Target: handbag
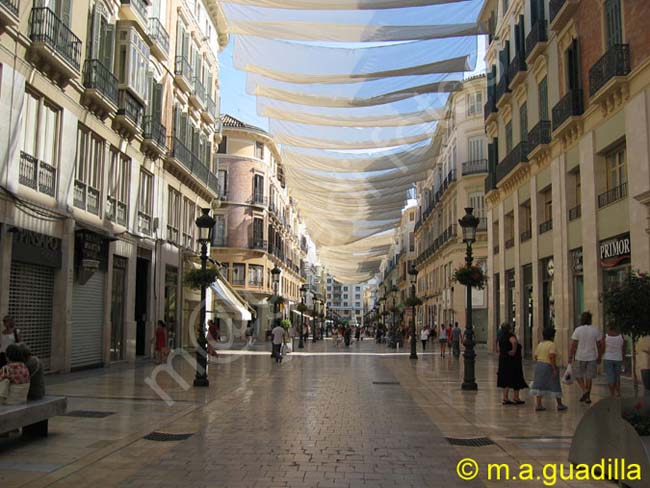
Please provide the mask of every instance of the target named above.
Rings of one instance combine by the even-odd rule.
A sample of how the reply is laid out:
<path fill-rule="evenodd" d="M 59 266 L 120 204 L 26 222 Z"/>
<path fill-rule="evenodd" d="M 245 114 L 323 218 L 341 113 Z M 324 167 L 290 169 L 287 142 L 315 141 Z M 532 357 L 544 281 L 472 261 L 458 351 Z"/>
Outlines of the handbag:
<path fill-rule="evenodd" d="M 573 383 L 573 378 L 572 367 L 571 363 L 569 363 L 565 371 L 562 379 L 565 384 L 570 385 Z"/>

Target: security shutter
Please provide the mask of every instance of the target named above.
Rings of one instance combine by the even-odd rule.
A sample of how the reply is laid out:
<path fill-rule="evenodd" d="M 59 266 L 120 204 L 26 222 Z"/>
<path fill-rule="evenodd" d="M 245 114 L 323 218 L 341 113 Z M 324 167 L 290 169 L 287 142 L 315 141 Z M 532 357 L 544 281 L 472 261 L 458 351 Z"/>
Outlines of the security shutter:
<path fill-rule="evenodd" d="M 44 362 L 45 370 L 49 369 L 51 353 L 52 319 L 53 294 L 54 286 L 54 269 L 41 266 L 13 261 L 11 267 L 9 297 L 9 314 L 14 318 L 22 339 L 36 356 Z"/>
<path fill-rule="evenodd" d="M 72 311 L 72 350 L 71 367 L 75 368 L 99 365 L 103 363 L 104 296 L 105 288 L 105 272 L 95 272 L 89 280 L 83 285 L 75 281 L 73 288 Z"/>

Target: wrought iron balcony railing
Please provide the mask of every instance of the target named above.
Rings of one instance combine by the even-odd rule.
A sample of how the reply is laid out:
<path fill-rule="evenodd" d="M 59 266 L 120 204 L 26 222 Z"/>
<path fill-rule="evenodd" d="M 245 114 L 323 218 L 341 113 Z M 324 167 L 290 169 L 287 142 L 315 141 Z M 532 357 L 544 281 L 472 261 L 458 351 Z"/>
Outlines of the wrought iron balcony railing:
<path fill-rule="evenodd" d="M 539 234 L 543 234 L 553 229 L 553 223 L 552 219 L 549 219 L 539 225 Z"/>
<path fill-rule="evenodd" d="M 515 241 L 514 237 L 506 240 L 505 241 L 505 250 L 510 249 L 514 247 Z"/>
<path fill-rule="evenodd" d="M 54 196 L 56 184 L 56 168 L 42 161 L 41 161 L 26 153 L 21 151 L 20 157 L 19 174 L 19 180 L 20 184 L 27 186 L 35 190 L 50 196 Z"/>
<path fill-rule="evenodd" d="M 175 74 L 184 77 L 189 83 L 192 79 L 192 68 L 190 63 L 188 59 L 181 55 L 177 55 L 175 61 Z"/>
<path fill-rule="evenodd" d="M 256 205 L 262 205 L 266 206 L 268 203 L 268 197 L 264 196 L 264 194 L 262 193 L 254 192 L 250 200 L 250 203 Z"/>
<path fill-rule="evenodd" d="M 14 14 L 12 15 L 18 16 L 19 12 L 19 0 L 0 0 L 0 4 Z"/>
<path fill-rule="evenodd" d="M 206 91 L 204 86 L 201 80 L 198 76 L 195 76 L 193 82 L 193 91 L 192 95 L 196 98 L 201 105 L 205 105 L 206 101 Z"/>
<path fill-rule="evenodd" d="M 539 146 L 546 145 L 551 143 L 551 121 L 542 120 L 529 132 L 527 138 L 528 148 L 528 152 L 530 153 Z"/>
<path fill-rule="evenodd" d="M 261 250 L 265 251 L 268 247 L 268 241 L 266 240 L 256 238 L 252 238 L 249 244 L 250 249 L 257 250 Z"/>
<path fill-rule="evenodd" d="M 218 196 L 223 199 L 225 199 L 225 196 L 220 194 L 220 187 L 217 176 L 212 173 L 209 173 L 207 182 L 208 188 L 212 191 Z"/>
<path fill-rule="evenodd" d="M 122 0 L 119 2 L 123 5 L 128 5 L 133 9 L 144 23 L 148 18 L 148 5 L 142 0 Z"/>
<path fill-rule="evenodd" d="M 107 206 L 106 215 L 108 219 L 121 225 L 126 226 L 127 224 L 127 210 L 128 208 L 126 203 L 118 201 L 115 197 L 111 196 L 107 196 Z"/>
<path fill-rule="evenodd" d="M 496 98 L 490 93 L 488 93 L 486 105 L 485 103 L 484 108 L 484 119 L 487 120 L 490 116 L 491 114 L 499 112 L 498 111 L 496 104 Z"/>
<path fill-rule="evenodd" d="M 515 167 L 521 163 L 528 163 L 527 155 L 529 151 L 527 142 L 523 141 L 516 146 L 497 166 L 496 171 L 496 175 L 497 183 L 507 176 Z"/>
<path fill-rule="evenodd" d="M 139 210 L 137 218 L 137 227 L 139 232 L 146 235 L 150 235 L 152 231 L 152 217 L 148 214 Z"/>
<path fill-rule="evenodd" d="M 169 44 L 170 46 L 169 36 L 161 21 L 157 17 L 153 17 L 148 19 L 148 31 L 152 41 L 158 44 L 161 50 L 165 53 L 169 53 Z"/>
<path fill-rule="evenodd" d="M 208 95 L 207 98 L 207 111 L 210 116 L 215 120 L 218 118 L 217 110 L 217 106 L 216 102 L 212 99 L 212 97 Z"/>
<path fill-rule="evenodd" d="M 191 152 L 179 137 L 175 136 L 170 136 L 168 140 L 169 156 L 179 161 L 185 166 L 187 170 L 191 172 L 192 166 L 192 156 Z"/>
<path fill-rule="evenodd" d="M 118 108 L 117 115 L 124 116 L 131 121 L 132 124 L 137 127 L 142 127 L 144 111 L 144 107 L 140 103 L 128 90 L 119 90 L 118 101 Z"/>
<path fill-rule="evenodd" d="M 99 190 L 93 188 L 87 185 L 83 182 L 79 180 L 75 180 L 74 189 L 74 205 L 78 208 L 85 210 L 88 212 L 99 216 L 100 204 L 100 198 L 101 194 Z"/>
<path fill-rule="evenodd" d="M 557 130 L 560 127 L 572 116 L 579 116 L 583 114 L 583 90 L 569 90 L 566 94 L 554 107 L 552 111 L 553 126 L 553 130 Z"/>
<path fill-rule="evenodd" d="M 577 219 L 581 217 L 581 205 L 579 204 L 569 210 L 568 213 L 568 217 L 569 221 L 572 221 Z"/>
<path fill-rule="evenodd" d="M 159 119 L 157 116 L 149 115 L 145 115 L 143 121 L 143 138 L 154 141 L 159 147 L 166 148 L 166 142 L 167 138 L 165 126 L 161 124 Z"/>
<path fill-rule="evenodd" d="M 55 52 L 78 72 L 80 68 L 82 42 L 57 16 L 50 8 L 44 7 L 36 7 L 32 8 L 30 20 L 30 38 L 32 42 L 42 42 Z"/>
<path fill-rule="evenodd" d="M 543 20 L 539 20 L 531 26 L 531 31 L 526 37 L 526 57 L 528 58 L 531 54 L 537 45 L 548 42 L 548 26 L 547 21 Z"/>
<path fill-rule="evenodd" d="M 509 80 L 507 75 L 502 75 L 499 81 L 496 86 L 496 103 L 498 104 L 501 99 L 508 93 L 511 91 L 509 87 Z"/>
<path fill-rule="evenodd" d="M 608 50 L 592 67 L 589 72 L 590 88 L 590 97 L 592 97 L 612 79 L 619 76 L 624 76 L 628 75 L 631 69 L 630 64 L 630 52 L 628 44 L 620 44 L 610 47 Z"/>
<path fill-rule="evenodd" d="M 509 84 L 513 82 L 517 76 L 519 72 L 523 72 L 527 71 L 527 67 L 526 62 L 524 58 L 523 53 L 517 53 L 512 60 L 508 68 L 508 76 Z"/>
<path fill-rule="evenodd" d="M 527 229 L 520 234 L 520 242 L 522 243 L 527 241 L 531 239 L 532 237 L 532 231 L 531 229 Z"/>
<path fill-rule="evenodd" d="M 495 190 L 497 187 L 496 173 L 488 171 L 488 174 L 485 180 L 484 187 L 484 193 L 486 194 L 493 190 Z"/>
<path fill-rule="evenodd" d="M 603 193 L 598 196 L 598 205 L 600 209 L 615 202 L 621 200 L 626 197 L 628 192 L 627 183 L 622 184 L 609 190 Z"/>
<path fill-rule="evenodd" d="M 480 160 L 469 161 L 462 163 L 462 176 L 472 175 L 486 173 L 488 170 L 488 164 L 487 159 L 478 159 Z"/>
<path fill-rule="evenodd" d="M 83 86 L 88 89 L 94 89 L 111 102 L 117 106 L 118 100 L 118 80 L 110 69 L 106 68 L 98 59 L 87 59 L 84 63 Z"/>

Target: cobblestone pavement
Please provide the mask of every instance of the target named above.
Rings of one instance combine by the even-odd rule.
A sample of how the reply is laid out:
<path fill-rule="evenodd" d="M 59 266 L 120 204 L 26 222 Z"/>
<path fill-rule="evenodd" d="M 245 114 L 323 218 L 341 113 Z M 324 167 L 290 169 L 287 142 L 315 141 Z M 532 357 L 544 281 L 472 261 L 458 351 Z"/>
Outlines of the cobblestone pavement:
<path fill-rule="evenodd" d="M 534 414 L 531 401 L 520 407 L 503 407 L 495 383 L 496 358 L 480 352 L 477 367 L 478 393 L 462 392 L 459 387 L 462 377 L 462 361 L 430 354 L 422 355 L 416 363 L 368 340 L 347 348 L 337 348 L 330 340 L 308 345 L 304 353 L 290 354 L 282 364 L 273 364 L 264 343 L 245 351 L 225 351 L 211 368 L 209 389 L 187 388 L 163 372 L 156 381 L 174 401 L 166 404 L 146 382 L 153 372 L 152 364 L 120 365 L 102 370 L 48 377 L 50 393 L 69 396 L 69 411 L 83 410 L 105 412 L 106 418 L 61 417 L 51 420 L 49 438 L 30 442 L 19 438 L 0 439 L 0 484 L 1 488 L 55 486 L 138 487 L 323 487 L 536 486 L 543 486 L 541 482 L 487 482 L 484 471 L 473 483 L 457 479 L 456 464 L 461 458 L 472 457 L 481 465 L 504 462 L 514 468 L 524 462 L 540 468 L 543 463 L 565 463 L 573 431 L 586 407 L 578 403 L 576 390 L 567 391 L 568 412 Z M 445 437 L 468 438 L 489 437 L 495 444 L 484 447 L 452 446 Z M 162 442 L 143 438 L 151 432 L 190 435 L 187 439 Z M 181 358 L 174 365 L 181 378 L 191 382 L 192 368 Z M 588 487 L 602 484 L 558 482 L 556 486 Z M 605 395 L 606 386 L 598 381 L 593 397 Z"/>

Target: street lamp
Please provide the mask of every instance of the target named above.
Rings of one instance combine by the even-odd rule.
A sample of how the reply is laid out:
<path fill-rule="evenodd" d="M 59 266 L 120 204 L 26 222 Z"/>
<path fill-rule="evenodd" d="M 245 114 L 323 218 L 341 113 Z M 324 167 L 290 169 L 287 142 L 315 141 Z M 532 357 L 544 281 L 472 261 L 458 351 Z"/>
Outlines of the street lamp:
<path fill-rule="evenodd" d="M 476 354 L 474 348 L 475 343 L 472 319 L 472 299 L 471 284 L 466 284 L 466 326 L 463 343 L 465 347 L 464 354 L 464 380 L 461 387 L 464 390 L 477 390 L 477 384 L 475 380 L 475 362 Z M 471 267 L 473 262 L 472 245 L 476 239 L 476 232 L 480 219 L 473 215 L 473 207 L 465 208 L 466 214 L 459 220 L 459 224 L 462 228 L 463 240 L 466 244 L 466 267 Z"/>
<path fill-rule="evenodd" d="M 195 378 L 193 384 L 196 387 L 209 387 L 209 382 L 207 372 L 207 343 L 205 331 L 206 313 L 206 286 L 204 282 L 201 285 L 201 302 L 200 317 L 198 329 L 196 359 L 197 364 Z M 207 265 L 208 253 L 208 246 L 211 241 L 213 228 L 216 222 L 209 214 L 211 208 L 202 208 L 202 214 L 196 219 L 195 223 L 198 228 L 198 241 L 201 245 L 201 270 L 205 273 Z"/>
<path fill-rule="evenodd" d="M 378 300 L 380 313 L 380 320 L 377 328 L 381 328 L 381 333 L 379 338 L 381 339 L 385 331 L 385 314 L 384 316 L 385 308 L 385 298 L 382 293 Z"/>
<path fill-rule="evenodd" d="M 276 264 L 271 271 L 273 295 L 274 295 L 273 314 L 273 325 L 275 326 L 279 325 L 279 315 L 278 317 L 279 309 L 279 286 L 280 280 L 281 270 Z"/>
<path fill-rule="evenodd" d="M 392 328 L 391 326 L 392 332 L 391 347 L 397 347 L 398 341 L 397 311 L 397 295 L 399 291 L 398 286 L 393 285 L 390 291 L 392 300 Z"/>
<path fill-rule="evenodd" d="M 300 289 L 301 299 L 301 304 L 302 306 L 300 312 L 301 312 L 300 319 L 300 332 L 299 343 L 298 347 L 301 349 L 304 348 L 304 334 L 303 330 L 304 324 L 304 316 L 306 296 L 308 291 L 308 288 L 306 284 L 303 284 Z"/>
<path fill-rule="evenodd" d="M 313 333 L 313 340 L 314 344 L 318 340 L 317 333 L 319 321 L 320 305 L 320 301 L 319 296 L 316 292 L 313 297 L 313 323 L 312 327 Z"/>
<path fill-rule="evenodd" d="M 411 284 L 412 300 L 412 313 L 411 336 L 411 346 L 410 359 L 418 359 L 417 353 L 416 338 L 416 324 L 415 320 L 416 308 L 416 285 L 418 272 L 413 262 L 410 267 L 408 272 Z"/>

